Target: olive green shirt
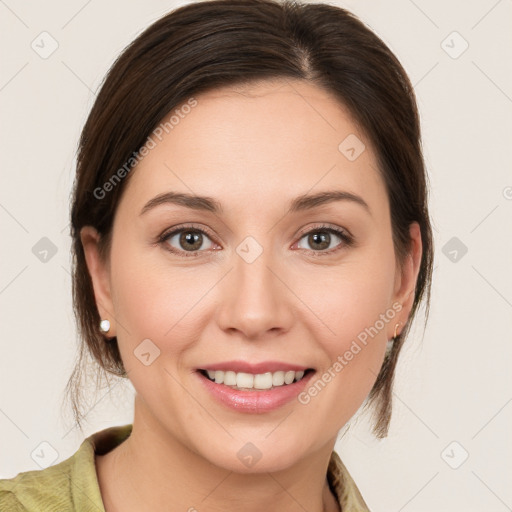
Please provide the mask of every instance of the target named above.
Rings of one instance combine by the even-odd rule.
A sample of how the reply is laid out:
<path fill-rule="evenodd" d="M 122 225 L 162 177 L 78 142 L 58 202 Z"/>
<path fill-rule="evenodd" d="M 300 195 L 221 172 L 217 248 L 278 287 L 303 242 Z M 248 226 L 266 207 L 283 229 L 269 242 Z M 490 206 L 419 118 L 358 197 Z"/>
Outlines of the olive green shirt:
<path fill-rule="evenodd" d="M 132 424 L 121 426 L 111 427 L 98 432 L 85 439 L 74 454 L 60 463 L 42 470 L 34 470 L 20 473 L 11 479 L 0 479 L 0 512 L 105 512 L 96 473 L 95 454 L 105 454 L 125 440 L 132 432 Z M 342 512 L 370 512 L 354 482 L 336 452 L 333 451 L 329 463 L 327 477 L 331 489 L 338 500 Z"/>

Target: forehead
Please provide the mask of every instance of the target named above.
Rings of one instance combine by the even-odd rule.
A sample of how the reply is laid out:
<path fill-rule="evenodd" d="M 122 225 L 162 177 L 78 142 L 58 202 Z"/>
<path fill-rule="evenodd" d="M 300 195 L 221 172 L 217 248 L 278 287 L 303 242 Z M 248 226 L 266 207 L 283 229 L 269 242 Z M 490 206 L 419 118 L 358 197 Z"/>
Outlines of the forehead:
<path fill-rule="evenodd" d="M 247 200 L 260 204 L 276 201 L 281 202 L 316 189 L 336 188 L 375 196 L 374 201 L 384 194 L 384 187 L 370 143 L 342 103 L 324 90 L 312 84 L 297 80 L 272 80 L 241 86 L 228 86 L 195 96 L 195 105 L 188 109 L 177 107 L 161 122 L 158 136 L 150 135 L 155 145 L 136 166 L 125 194 L 131 202 L 141 202 L 168 189 L 217 197 L 228 204 L 249 206 Z"/>

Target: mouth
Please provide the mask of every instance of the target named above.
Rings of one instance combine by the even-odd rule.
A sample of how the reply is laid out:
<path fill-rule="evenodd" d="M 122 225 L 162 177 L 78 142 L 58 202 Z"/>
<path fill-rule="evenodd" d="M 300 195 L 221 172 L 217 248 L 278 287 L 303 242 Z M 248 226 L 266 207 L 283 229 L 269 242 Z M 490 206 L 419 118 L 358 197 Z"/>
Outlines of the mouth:
<path fill-rule="evenodd" d="M 311 380 L 316 372 L 315 368 L 279 361 L 269 361 L 254 363 L 241 360 L 233 360 L 197 367 L 195 373 L 203 390 L 219 404 L 239 413 L 264 414 L 278 409 L 294 402 Z"/>
<path fill-rule="evenodd" d="M 234 390 L 254 392 L 261 391 L 268 391 L 292 385 L 304 379 L 316 371 L 312 368 L 304 368 L 306 369 L 295 370 L 285 369 L 274 371 L 270 371 L 259 373 L 237 372 L 232 369 L 226 369 L 222 370 L 218 369 L 198 369 L 197 371 L 204 377 L 210 381 L 230 388 Z"/>

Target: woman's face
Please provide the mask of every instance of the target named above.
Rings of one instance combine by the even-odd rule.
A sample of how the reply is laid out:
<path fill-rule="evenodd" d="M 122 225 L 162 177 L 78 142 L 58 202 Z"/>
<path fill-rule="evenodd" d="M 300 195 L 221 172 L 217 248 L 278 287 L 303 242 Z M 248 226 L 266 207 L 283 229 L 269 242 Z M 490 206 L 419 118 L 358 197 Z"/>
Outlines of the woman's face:
<path fill-rule="evenodd" d="M 410 311 L 421 249 L 417 224 L 411 230 L 414 250 L 402 268 L 396 264 L 388 199 L 370 143 L 338 102 L 321 89 L 303 81 L 278 81 L 255 84 L 244 89 L 227 88 L 197 96 L 166 128 L 153 133 L 151 147 L 135 168 L 116 211 L 109 265 L 95 267 L 95 245 L 88 227 L 82 232 L 101 316 L 110 319 L 128 375 L 138 395 L 135 415 L 219 467 L 237 471 L 272 471 L 281 469 L 329 444 L 362 403 L 375 382 L 396 323 L 404 324 Z M 302 379 L 292 384 L 282 384 L 283 377 L 300 379 L 300 369 L 308 370 Z M 267 390 L 234 389 L 233 383 L 250 388 L 252 382 Z M 217 384 L 199 370 L 209 370 Z"/>

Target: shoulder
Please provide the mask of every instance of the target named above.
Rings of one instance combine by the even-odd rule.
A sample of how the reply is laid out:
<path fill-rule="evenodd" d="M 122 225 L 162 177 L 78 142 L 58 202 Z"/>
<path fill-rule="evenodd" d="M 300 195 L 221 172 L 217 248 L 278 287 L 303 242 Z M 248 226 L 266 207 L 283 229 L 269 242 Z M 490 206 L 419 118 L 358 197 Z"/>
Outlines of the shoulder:
<path fill-rule="evenodd" d="M 343 512 L 371 512 L 367 505 L 353 479 L 337 453 L 333 450 L 329 463 L 327 476 L 329 484 L 331 488 L 338 498 L 339 505 Z"/>
<path fill-rule="evenodd" d="M 73 488 L 79 470 L 86 474 L 91 470 L 91 459 L 93 455 L 92 448 L 88 442 L 84 441 L 80 447 L 72 456 L 58 464 L 41 470 L 34 470 L 22 472 L 10 479 L 0 480 L 0 510 L 31 512 L 40 511 L 72 510 Z"/>
<path fill-rule="evenodd" d="M 56 510 L 56 507 L 63 507 L 70 504 L 66 501 L 69 496 L 69 490 L 71 478 L 71 467 L 75 458 L 76 454 L 61 463 L 42 470 L 23 471 L 13 478 L 0 480 L 0 510 L 31 512 L 37 510 Z"/>
<path fill-rule="evenodd" d="M 69 510 L 93 512 L 104 512 L 95 466 L 95 454 L 108 451 L 124 440 L 131 431 L 131 424 L 120 427 L 112 427 L 95 433 L 84 440 L 77 451 L 67 459 L 53 466 L 40 470 L 22 472 L 10 479 L 0 479 L 0 511 L 19 512 L 35 512 L 43 511 L 47 512 Z"/>
<path fill-rule="evenodd" d="M 0 480 L 0 510 L 4 511 L 15 512 L 26 512 L 27 510 L 18 500 L 13 492 L 9 490 L 3 488 L 3 483 L 6 480 Z"/>

